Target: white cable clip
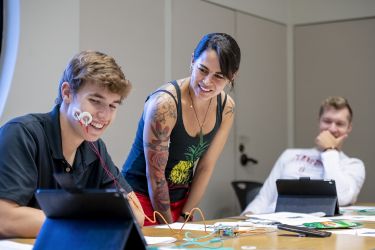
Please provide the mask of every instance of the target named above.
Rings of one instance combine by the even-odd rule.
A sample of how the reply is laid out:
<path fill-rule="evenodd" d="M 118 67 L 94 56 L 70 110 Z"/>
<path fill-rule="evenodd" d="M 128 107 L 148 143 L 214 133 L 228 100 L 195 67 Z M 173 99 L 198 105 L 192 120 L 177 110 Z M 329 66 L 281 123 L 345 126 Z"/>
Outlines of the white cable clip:
<path fill-rule="evenodd" d="M 77 109 L 74 114 L 75 119 L 81 123 L 83 125 L 87 127 L 92 121 L 92 119 L 93 119 L 91 114 L 90 113 L 86 111 L 82 112 L 81 111 Z"/>
<path fill-rule="evenodd" d="M 92 119 L 92 115 L 89 112 L 85 111 L 86 112 L 82 112 L 80 115 L 80 121 L 86 126 L 87 126 L 91 123 L 93 118 Z"/>

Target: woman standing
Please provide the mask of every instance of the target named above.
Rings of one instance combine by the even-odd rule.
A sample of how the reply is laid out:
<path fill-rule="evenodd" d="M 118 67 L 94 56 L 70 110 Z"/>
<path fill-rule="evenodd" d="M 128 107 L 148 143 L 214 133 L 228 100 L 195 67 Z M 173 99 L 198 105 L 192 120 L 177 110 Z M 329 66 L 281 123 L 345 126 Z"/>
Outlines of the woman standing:
<path fill-rule="evenodd" d="M 226 86 L 233 87 L 233 82 L 238 71 L 240 63 L 240 48 L 232 37 L 223 33 L 212 33 L 204 36 L 198 44 L 193 53 L 190 68 L 191 75 L 185 78 L 169 82 L 150 95 L 146 100 L 143 113 L 139 123 L 135 141 L 123 168 L 123 174 L 136 193 L 146 215 L 151 218 L 154 211 L 160 212 L 169 223 L 186 219 L 190 210 L 198 205 L 205 191 L 217 160 L 224 146 L 234 119 L 234 100 L 223 91 Z M 151 225 L 152 223 L 145 221 L 145 225 Z M 159 223 L 165 223 L 159 217 Z"/>

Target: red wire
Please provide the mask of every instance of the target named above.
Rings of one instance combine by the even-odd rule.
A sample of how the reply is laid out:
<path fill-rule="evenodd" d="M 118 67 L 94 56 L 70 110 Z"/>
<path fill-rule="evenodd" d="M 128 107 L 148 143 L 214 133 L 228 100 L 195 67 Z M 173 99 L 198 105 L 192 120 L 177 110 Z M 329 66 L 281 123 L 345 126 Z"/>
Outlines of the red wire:
<path fill-rule="evenodd" d="M 116 178 L 108 168 L 108 167 L 105 162 L 101 156 L 99 151 L 93 142 L 89 142 L 90 147 L 92 151 L 96 154 L 100 161 L 101 165 L 108 177 L 110 177 L 114 183 L 118 190 L 126 191 L 125 190 Z M 152 223 L 156 223 L 157 221 L 156 216 L 159 215 L 162 220 L 168 226 L 170 230 L 174 231 L 164 217 L 160 212 L 156 211 L 153 212 L 153 219 L 149 218 L 138 205 L 133 199 L 130 195 L 127 195 L 127 198 L 131 200 L 138 210 L 142 212 L 142 213 L 148 221 Z M 201 209 L 197 208 L 193 208 L 188 214 L 189 214 L 185 221 L 184 222 L 178 233 L 181 233 L 185 225 L 190 219 L 193 215 L 193 213 L 197 210 L 200 214 L 204 224 L 205 230 L 206 233 L 207 231 L 205 218 Z M 88 134 L 88 126 L 85 126 L 81 121 L 80 123 L 86 133 Z"/>

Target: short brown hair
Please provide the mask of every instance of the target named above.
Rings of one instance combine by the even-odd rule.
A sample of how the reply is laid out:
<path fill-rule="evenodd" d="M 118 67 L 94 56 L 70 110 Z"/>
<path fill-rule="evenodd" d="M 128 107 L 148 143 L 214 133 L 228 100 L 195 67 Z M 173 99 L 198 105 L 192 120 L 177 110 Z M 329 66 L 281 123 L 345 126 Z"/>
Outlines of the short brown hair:
<path fill-rule="evenodd" d="M 131 89 L 131 82 L 127 80 L 121 68 L 113 58 L 101 52 L 95 51 L 82 51 L 72 58 L 64 71 L 59 83 L 58 96 L 55 101 L 56 104 L 61 104 L 62 100 L 61 86 L 64 82 L 68 82 L 74 94 L 86 83 L 89 82 L 96 84 L 105 88 L 112 92 L 120 95 L 122 100 L 128 95 Z"/>
<path fill-rule="evenodd" d="M 351 107 L 348 101 L 344 97 L 336 96 L 331 96 L 333 97 L 329 97 L 322 102 L 320 107 L 319 114 L 319 118 L 323 115 L 324 111 L 329 108 L 332 107 L 337 110 L 341 110 L 342 109 L 347 108 L 349 112 L 349 116 L 348 119 L 351 124 L 353 117 L 353 112 Z"/>

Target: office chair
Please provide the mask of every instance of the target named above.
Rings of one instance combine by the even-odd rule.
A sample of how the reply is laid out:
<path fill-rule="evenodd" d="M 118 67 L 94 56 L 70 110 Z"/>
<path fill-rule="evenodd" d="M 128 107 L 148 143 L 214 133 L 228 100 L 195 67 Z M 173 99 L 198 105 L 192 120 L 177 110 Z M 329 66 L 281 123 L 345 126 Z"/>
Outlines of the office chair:
<path fill-rule="evenodd" d="M 237 180 L 239 181 L 233 181 L 231 182 L 232 186 L 234 189 L 240 204 L 241 210 L 243 211 L 246 207 L 256 196 L 259 192 L 263 184 L 259 182 L 251 181 L 243 181 Z"/>

